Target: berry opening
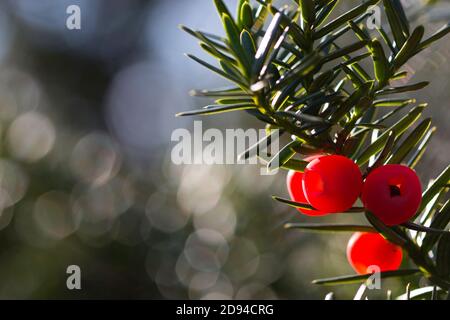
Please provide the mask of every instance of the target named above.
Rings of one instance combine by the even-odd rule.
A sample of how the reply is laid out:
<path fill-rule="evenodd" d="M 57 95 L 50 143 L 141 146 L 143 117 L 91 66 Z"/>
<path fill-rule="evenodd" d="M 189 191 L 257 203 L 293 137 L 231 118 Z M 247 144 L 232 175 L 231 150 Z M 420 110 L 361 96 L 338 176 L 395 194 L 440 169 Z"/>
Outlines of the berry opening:
<path fill-rule="evenodd" d="M 401 196 L 401 190 L 399 185 L 389 185 L 390 192 L 390 196 L 393 197 Z"/>
<path fill-rule="evenodd" d="M 391 197 L 398 197 L 402 195 L 402 191 L 403 185 L 401 177 L 394 177 L 390 179 L 389 180 L 388 185 Z"/>

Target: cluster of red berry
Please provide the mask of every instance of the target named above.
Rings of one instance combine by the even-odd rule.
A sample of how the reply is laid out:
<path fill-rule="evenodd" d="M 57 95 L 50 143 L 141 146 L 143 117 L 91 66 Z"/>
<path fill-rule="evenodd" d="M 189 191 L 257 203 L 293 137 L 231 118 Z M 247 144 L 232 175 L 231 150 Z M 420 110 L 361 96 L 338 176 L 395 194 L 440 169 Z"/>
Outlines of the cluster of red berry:
<path fill-rule="evenodd" d="M 365 181 L 358 166 L 349 158 L 338 155 L 330 155 L 326 156 L 318 156 L 311 159 L 304 172 L 290 171 L 287 177 L 287 185 L 292 201 L 309 204 L 313 209 L 298 209 L 304 214 L 311 216 L 319 216 L 348 211 L 360 197 L 365 208 L 377 217 L 385 224 L 389 226 L 401 224 L 408 221 L 416 214 L 422 199 L 422 193 L 421 184 L 415 172 L 407 166 L 393 164 L 382 166 L 370 172 Z M 350 240 L 347 249 L 347 258 L 357 273 L 363 274 L 367 273 L 367 268 L 372 265 L 378 266 L 381 271 L 385 271 L 398 269 L 402 260 L 402 249 L 386 240 L 380 234 L 372 233 L 355 233 Z"/>

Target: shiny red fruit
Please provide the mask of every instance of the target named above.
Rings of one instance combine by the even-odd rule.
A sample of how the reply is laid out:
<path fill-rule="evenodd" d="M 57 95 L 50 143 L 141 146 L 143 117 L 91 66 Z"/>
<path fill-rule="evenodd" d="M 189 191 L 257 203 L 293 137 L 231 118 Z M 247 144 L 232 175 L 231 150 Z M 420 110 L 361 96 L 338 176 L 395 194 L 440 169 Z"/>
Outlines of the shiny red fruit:
<path fill-rule="evenodd" d="M 291 199 L 296 202 L 303 203 L 308 203 L 303 190 L 302 181 L 303 173 L 292 170 L 289 170 L 287 177 L 287 186 Z M 316 210 L 310 210 L 297 208 L 300 212 L 306 215 L 313 216 L 321 216 L 326 215 L 329 213 Z"/>
<path fill-rule="evenodd" d="M 311 205 L 318 210 L 331 213 L 344 212 L 352 207 L 355 202 L 360 195 L 363 183 L 361 173 L 358 166 L 350 159 L 346 157 L 338 155 L 330 155 L 318 158 L 310 162 L 306 168 L 303 177 L 303 187 L 306 198 Z"/>
<path fill-rule="evenodd" d="M 422 198 L 422 190 L 420 180 L 414 171 L 406 166 L 393 164 L 383 166 L 376 169 L 369 174 L 364 184 L 362 195 L 362 200 L 367 210 L 371 212 L 387 225 L 391 226 L 403 223 L 411 219 L 416 213 L 420 205 Z"/>
<path fill-rule="evenodd" d="M 368 269 L 371 266 L 377 266 L 381 272 L 396 270 L 400 267 L 403 255 L 401 247 L 391 243 L 385 239 L 378 233 L 369 233 L 357 232 L 349 240 L 347 248 L 347 257 L 349 262 L 355 271 L 359 274 L 366 274 L 375 271 Z"/>

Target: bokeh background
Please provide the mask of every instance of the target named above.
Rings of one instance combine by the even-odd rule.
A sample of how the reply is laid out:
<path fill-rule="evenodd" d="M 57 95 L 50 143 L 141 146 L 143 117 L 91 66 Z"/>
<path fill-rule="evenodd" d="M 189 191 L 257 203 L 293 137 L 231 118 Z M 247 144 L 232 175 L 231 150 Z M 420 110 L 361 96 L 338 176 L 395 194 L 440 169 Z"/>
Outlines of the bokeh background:
<path fill-rule="evenodd" d="M 283 230 L 283 224 L 290 221 L 309 221 L 294 210 L 270 200 L 273 194 L 286 196 L 284 171 L 274 176 L 261 176 L 256 165 L 174 166 L 170 160 L 171 134 L 175 128 L 193 129 L 193 119 L 174 118 L 176 112 L 192 109 L 208 102 L 188 97 L 189 89 L 222 86 L 224 82 L 182 55 L 185 51 L 205 57 L 195 41 L 177 28 L 179 23 L 211 32 L 222 33 L 220 24 L 211 0 L 1 0 L 0 8 L 0 299 L 134 298 L 139 299 L 321 299 L 332 289 L 340 298 L 352 298 L 358 286 L 327 288 L 311 285 L 312 279 L 354 273 L 346 261 L 345 248 L 349 235 L 319 235 Z M 429 101 L 427 114 L 434 117 L 438 131 L 418 170 L 424 184 L 441 171 L 449 160 L 450 117 L 449 108 L 450 43 L 448 37 L 408 63 L 413 80 L 432 80 L 431 85 L 416 95 L 419 101 Z M 429 7 L 422 0 L 408 0 L 404 4 L 416 23 L 425 23 L 430 33 L 449 21 L 450 2 L 434 1 Z M 261 124 L 247 115 L 233 114 L 204 119 L 203 128 L 261 128 Z M 69 291 L 66 287 L 66 267 L 73 264 L 79 265 L 82 273 L 82 290 Z M 72 4 L 80 5 L 82 30 L 75 31 L 66 29 L 66 7 Z M 386 280 L 382 290 L 369 294 L 381 298 L 388 288 L 401 295 L 404 284 Z M 340 11 L 344 10 L 355 1 L 342 1 Z M 339 221 L 355 221 L 353 217 L 341 215 Z M 337 221 L 337 217 L 324 217 L 315 221 Z M 236 0 L 229 0 L 230 7 L 235 7 Z"/>

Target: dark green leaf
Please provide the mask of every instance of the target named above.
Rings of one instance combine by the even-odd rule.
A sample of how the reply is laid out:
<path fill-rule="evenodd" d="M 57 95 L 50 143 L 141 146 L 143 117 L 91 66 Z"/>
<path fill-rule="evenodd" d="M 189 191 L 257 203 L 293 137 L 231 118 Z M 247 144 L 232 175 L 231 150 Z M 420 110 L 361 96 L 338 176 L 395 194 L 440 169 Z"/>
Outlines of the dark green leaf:
<path fill-rule="evenodd" d="M 282 167 L 283 169 L 292 170 L 300 172 L 304 172 L 305 168 L 310 163 L 302 160 L 292 159 L 294 158 L 292 158 L 282 165 Z"/>
<path fill-rule="evenodd" d="M 243 30 L 241 33 L 240 38 L 241 44 L 247 57 L 248 62 L 249 60 L 252 65 L 255 59 L 256 49 L 254 40 L 252 36 L 247 30 Z"/>
<path fill-rule="evenodd" d="M 391 80 L 400 80 L 405 78 L 406 76 L 407 78 L 408 72 L 406 71 L 400 71 L 402 72 L 395 73 L 391 78 Z"/>
<path fill-rule="evenodd" d="M 314 0 L 299 0 L 300 9 L 301 9 L 302 18 L 304 22 L 307 27 L 306 29 L 309 29 L 315 21 L 315 7 Z"/>
<path fill-rule="evenodd" d="M 375 93 L 378 95 L 384 95 L 401 93 L 419 90 L 429 85 L 429 81 L 423 81 L 425 82 L 420 82 L 415 84 L 398 87 L 393 87 L 384 89 L 377 92 Z"/>
<path fill-rule="evenodd" d="M 427 133 L 420 144 L 417 149 L 411 157 L 407 162 L 407 165 L 412 168 L 415 168 L 418 163 L 424 154 L 426 150 L 428 145 L 436 131 L 436 127 L 432 127 Z"/>
<path fill-rule="evenodd" d="M 262 2 L 256 10 L 255 16 L 255 20 L 251 31 L 254 34 L 258 33 L 263 27 L 264 25 L 269 12 L 269 10 L 268 6 L 270 6 L 272 2 L 272 0 L 266 0 L 263 5 Z"/>
<path fill-rule="evenodd" d="M 180 29 L 184 31 L 192 36 L 205 43 L 212 47 L 222 51 L 229 52 L 229 50 L 227 46 L 223 44 L 213 40 L 208 37 L 203 33 L 198 31 L 194 31 L 191 29 L 183 25 L 179 25 Z"/>
<path fill-rule="evenodd" d="M 423 298 L 432 296 L 433 292 L 436 287 L 430 286 L 426 287 L 425 287 L 413 290 L 412 289 L 409 293 L 410 300 L 411 299 Z M 396 298 L 396 300 L 406 300 L 407 298 L 407 294 L 405 293 Z M 441 287 L 436 290 L 442 291 Z"/>
<path fill-rule="evenodd" d="M 239 24 L 242 29 L 246 29 L 250 30 L 252 28 L 254 21 L 252 9 L 251 5 L 248 2 L 244 2 L 242 6 L 238 17 L 239 17 Z"/>
<path fill-rule="evenodd" d="M 353 108 L 360 102 L 361 98 L 365 97 L 368 93 L 372 86 L 372 83 L 364 83 L 346 100 L 344 102 L 340 107 L 330 118 L 330 122 L 335 123 L 342 119 L 343 115 L 344 116 Z"/>
<path fill-rule="evenodd" d="M 276 113 L 277 115 L 293 118 L 299 121 L 303 121 L 311 123 L 322 124 L 327 124 L 327 122 L 324 118 L 307 114 L 300 112 L 284 111 L 280 111 Z"/>
<path fill-rule="evenodd" d="M 450 276 L 450 234 L 442 235 L 438 243 L 436 254 L 436 268 L 439 275 L 443 278 L 448 279 Z"/>
<path fill-rule="evenodd" d="M 322 73 L 315 78 L 311 84 L 309 88 L 308 92 L 315 92 L 320 90 L 329 83 L 334 80 L 339 72 L 340 71 L 329 70 L 323 73 Z"/>
<path fill-rule="evenodd" d="M 370 212 L 366 212 L 366 217 L 369 222 L 373 225 L 375 229 L 379 232 L 391 242 L 398 245 L 403 247 L 407 244 L 409 240 L 404 236 L 397 227 L 388 227 L 374 215 Z"/>
<path fill-rule="evenodd" d="M 390 74 L 389 67 L 390 69 L 389 63 L 386 57 L 382 47 L 379 41 L 375 39 L 371 41 L 371 50 L 374 66 L 374 72 L 377 80 L 381 83 L 385 83 L 388 79 L 390 76 L 389 72 Z"/>
<path fill-rule="evenodd" d="M 408 38 L 395 57 L 393 62 L 394 70 L 396 70 L 405 64 L 415 53 L 418 48 L 423 37 L 425 31 L 423 26 L 418 26 L 413 32 L 409 38 Z"/>
<path fill-rule="evenodd" d="M 240 79 L 238 80 L 242 83 L 244 83 L 247 81 L 246 80 L 245 76 L 241 74 L 240 70 L 232 64 L 225 60 L 220 60 L 219 63 L 223 71 L 227 74 L 235 78 L 236 79 Z"/>
<path fill-rule="evenodd" d="M 324 63 L 340 58 L 360 49 L 367 45 L 367 41 L 360 41 L 343 48 L 338 49 L 326 56 L 325 56 L 323 61 Z"/>
<path fill-rule="evenodd" d="M 395 49 L 394 45 L 387 34 L 383 27 L 378 27 L 377 30 L 381 37 L 388 46 L 390 49 L 392 53 L 396 53 L 398 50 Z"/>
<path fill-rule="evenodd" d="M 204 90 L 191 90 L 190 93 L 191 96 L 204 97 L 238 97 L 236 98 L 242 97 L 246 97 L 246 98 L 250 97 L 247 93 L 243 92 L 240 88 L 230 88 L 228 89 Z"/>
<path fill-rule="evenodd" d="M 419 47 L 419 50 L 422 50 L 426 48 L 436 41 L 447 35 L 450 31 L 450 23 L 440 29 L 433 35 L 429 38 L 422 42 Z"/>
<path fill-rule="evenodd" d="M 232 64 L 236 64 L 237 63 L 236 60 L 231 57 L 212 47 L 205 43 L 200 43 L 200 47 L 204 50 L 209 54 L 218 59 L 226 61 Z"/>
<path fill-rule="evenodd" d="M 312 284 L 327 285 L 338 285 L 345 284 L 360 283 L 365 281 L 373 274 L 368 274 L 364 275 L 354 275 L 335 277 L 331 278 L 314 280 Z M 389 271 L 381 272 L 380 275 L 381 279 L 410 276 L 420 273 L 420 270 L 416 269 L 402 269 L 404 270 Z"/>
<path fill-rule="evenodd" d="M 268 57 L 264 63 L 264 64 L 259 75 L 261 77 L 265 76 L 267 72 L 268 73 L 272 75 L 270 76 L 277 75 L 277 78 L 279 78 L 279 74 L 278 70 L 274 66 L 273 61 L 275 60 L 279 53 L 281 49 L 287 35 L 289 29 L 285 29 L 285 30 L 278 39 L 274 46 L 272 51 L 268 56 Z M 291 67 L 288 63 L 288 65 L 287 69 L 290 71 Z"/>
<path fill-rule="evenodd" d="M 282 198 L 277 196 L 273 196 L 273 199 L 288 205 L 295 208 L 299 208 L 303 209 L 314 210 L 314 209 L 311 205 L 302 203 L 300 203 L 290 200 Z M 346 211 L 346 212 L 351 213 L 355 213 L 364 212 L 364 208 L 360 207 L 353 207 Z"/>
<path fill-rule="evenodd" d="M 215 100 L 215 103 L 219 105 L 227 105 L 234 104 L 245 103 L 254 104 L 254 103 L 253 99 L 249 98 L 232 98 L 226 97 L 228 98 L 222 98 Z"/>
<path fill-rule="evenodd" d="M 231 19 L 232 15 L 231 12 L 229 10 L 223 1 L 224 0 L 214 0 L 214 2 L 220 17 L 221 19 L 223 16 L 224 15 L 228 15 Z"/>
<path fill-rule="evenodd" d="M 346 154 L 354 160 L 356 156 L 364 144 L 366 140 L 368 132 L 374 129 L 370 128 L 366 128 L 361 130 L 350 135 L 348 139 L 348 145 L 346 148 Z M 375 108 L 369 108 L 360 119 L 357 120 L 357 124 L 366 122 L 368 123 L 372 123 L 375 116 L 376 110 Z"/>
<path fill-rule="evenodd" d="M 254 105 L 253 105 L 246 103 L 242 103 L 244 104 L 240 104 L 221 106 L 208 106 L 207 108 L 179 113 L 175 115 L 178 116 L 183 116 L 204 115 L 209 115 L 223 113 L 227 112 L 243 110 L 255 109 L 258 108 Z"/>
<path fill-rule="evenodd" d="M 335 0 L 315 0 L 316 7 L 320 9 L 326 6 L 332 2 L 337 1 Z M 297 0 L 293 0 L 294 2 Z"/>
<path fill-rule="evenodd" d="M 434 217 L 430 225 L 430 228 L 445 230 L 444 229 L 450 222 L 450 200 L 448 200 Z M 433 246 L 439 238 L 439 234 L 430 233 L 425 236 L 422 242 L 421 249 L 424 252 L 428 252 Z"/>
<path fill-rule="evenodd" d="M 272 196 L 273 199 L 280 202 L 288 205 L 292 207 L 297 208 L 309 210 L 315 210 L 310 204 L 302 203 L 297 202 L 286 199 L 279 197 L 276 196 Z"/>
<path fill-rule="evenodd" d="M 272 101 L 272 105 L 273 109 L 278 110 L 283 107 L 284 102 L 287 102 L 290 97 L 294 94 L 297 89 L 297 88 L 301 82 L 301 79 L 297 79 L 297 80 L 282 88 L 281 89 L 277 94 Z M 293 106 L 290 106 L 285 109 L 289 110 L 293 108 Z"/>
<path fill-rule="evenodd" d="M 357 123 L 352 127 L 357 128 L 365 128 L 381 130 L 386 129 L 386 126 L 384 125 L 369 123 Z"/>
<path fill-rule="evenodd" d="M 365 70 L 362 66 L 357 63 L 355 63 L 353 64 L 348 67 L 360 76 L 364 82 L 370 82 L 372 78 Z M 347 61 L 351 60 L 352 59 L 348 59 Z M 346 64 L 345 62 L 344 64 Z"/>
<path fill-rule="evenodd" d="M 267 167 L 269 171 L 274 170 L 279 168 L 283 165 L 294 156 L 296 152 L 296 151 L 292 148 L 301 144 L 301 142 L 297 140 L 294 140 L 289 143 L 285 146 L 271 159 L 267 165 Z"/>
<path fill-rule="evenodd" d="M 200 59 L 190 54 L 186 54 L 186 56 L 192 59 L 198 63 L 227 79 L 240 85 L 244 87 L 248 86 L 239 79 L 219 69 Z"/>
<path fill-rule="evenodd" d="M 273 88 L 273 91 L 277 91 L 282 87 L 287 85 L 296 80 L 310 74 L 311 72 L 315 70 L 317 66 L 321 63 L 322 59 L 318 55 L 313 53 L 304 59 L 301 64 L 290 71 L 285 73 Z"/>
<path fill-rule="evenodd" d="M 361 40 L 365 40 L 368 44 L 371 40 L 370 35 L 369 35 L 360 28 L 355 22 L 351 21 L 348 22 L 351 28 L 355 33 L 357 37 Z"/>
<path fill-rule="evenodd" d="M 401 0 L 392 0 L 392 3 L 394 7 L 395 11 L 395 12 L 399 18 L 400 23 L 402 28 L 403 33 L 408 37 L 410 33 L 409 32 L 409 22 L 402 4 Z"/>
<path fill-rule="evenodd" d="M 338 38 L 339 38 L 345 34 L 350 30 L 350 26 L 347 25 L 337 31 L 326 36 L 322 39 L 316 49 L 318 51 L 324 54 L 328 54 L 332 48 L 333 47 L 339 48 L 339 47 L 336 42 Z"/>
<path fill-rule="evenodd" d="M 327 24 L 322 28 L 314 34 L 314 38 L 317 39 L 321 38 L 327 35 L 334 30 L 338 28 L 344 24 L 360 15 L 365 13 L 369 7 L 377 3 L 380 0 L 367 0 L 358 6 L 348 11 L 342 15 Z"/>
<path fill-rule="evenodd" d="M 397 108 L 396 108 L 378 119 L 374 121 L 374 124 L 379 124 L 383 123 L 394 116 L 395 115 L 405 108 L 408 105 L 404 105 Z M 419 106 L 427 107 L 427 104 L 420 104 Z"/>
<path fill-rule="evenodd" d="M 278 130 L 274 130 L 272 133 L 266 136 L 259 141 L 241 154 L 238 157 L 239 160 L 246 160 L 255 156 L 259 155 L 261 151 L 264 151 L 270 146 L 274 139 L 278 139 L 279 137 L 282 133 L 283 132 Z"/>
<path fill-rule="evenodd" d="M 340 69 L 342 65 L 344 65 L 351 68 L 355 68 L 355 64 L 360 61 L 366 58 L 371 56 L 371 54 L 369 53 L 365 53 L 348 59 L 345 57 L 343 58 L 347 60 L 344 60 L 346 61 L 335 67 L 334 66 L 334 70 L 336 70 Z M 368 79 L 371 77 L 368 77 L 364 79 Z"/>
<path fill-rule="evenodd" d="M 355 113 L 350 117 L 349 124 L 355 123 L 364 116 L 364 115 L 372 106 L 373 101 L 372 101 L 370 96 L 364 96 L 359 102 L 355 109 Z M 371 86 L 370 91 L 372 88 Z"/>
<path fill-rule="evenodd" d="M 404 44 L 409 35 L 409 28 L 407 24 L 401 17 L 401 14 L 396 7 L 394 3 L 395 0 L 383 0 L 385 11 L 388 18 L 389 24 L 398 48 L 401 48 Z"/>
<path fill-rule="evenodd" d="M 230 48 L 233 52 L 236 58 L 240 63 L 243 69 L 247 74 L 250 72 L 251 64 L 241 44 L 240 39 L 240 32 L 238 28 L 232 19 L 229 15 L 224 14 L 222 17 L 223 24 L 228 38 L 228 44 Z"/>
<path fill-rule="evenodd" d="M 358 158 L 356 162 L 361 166 L 367 162 L 372 156 L 382 149 L 384 145 L 388 139 L 389 132 L 390 130 L 394 131 L 397 137 L 407 130 L 413 123 L 417 121 L 426 106 L 418 106 L 413 109 L 406 115 L 382 134 L 378 138 L 375 142 L 368 146 Z"/>
<path fill-rule="evenodd" d="M 427 189 L 423 194 L 422 197 L 422 203 L 419 210 L 418 209 L 419 214 L 425 207 L 434 197 L 435 195 L 439 193 L 442 188 L 447 187 L 445 186 L 449 183 L 450 175 L 450 165 L 446 167 L 446 168 Z"/>
<path fill-rule="evenodd" d="M 360 225 L 356 225 L 334 224 L 313 224 L 293 223 L 289 223 L 285 225 L 285 229 L 299 229 L 307 231 L 320 232 L 378 232 L 370 226 Z"/>
<path fill-rule="evenodd" d="M 395 144 L 395 132 L 391 130 L 388 132 L 388 136 L 387 141 L 385 145 L 375 161 L 374 162 L 369 168 L 368 170 L 369 172 L 383 165 L 391 152 Z"/>
<path fill-rule="evenodd" d="M 402 162 L 406 157 L 419 143 L 429 129 L 431 125 L 431 118 L 427 118 L 420 123 L 411 133 L 405 140 L 398 148 L 393 155 L 389 158 L 388 163 L 393 164 L 398 164 Z"/>
<path fill-rule="evenodd" d="M 289 34 L 292 38 L 295 44 L 301 48 L 307 48 L 309 44 L 305 37 L 305 35 L 303 31 L 298 25 L 298 24 L 292 22 L 291 19 L 281 12 L 277 11 L 273 6 L 270 8 L 274 15 L 280 14 L 281 18 L 280 24 L 283 30 L 284 29 L 289 28 Z"/>
<path fill-rule="evenodd" d="M 342 70 L 346 73 L 348 77 L 352 82 L 354 86 L 354 87 L 358 88 L 359 87 L 364 83 L 364 79 L 361 78 L 360 75 L 351 68 L 344 64 L 339 65 L 341 66 Z"/>
<path fill-rule="evenodd" d="M 274 17 L 267 29 L 256 53 L 255 60 L 252 69 L 252 75 L 255 80 L 257 76 L 259 76 L 263 67 L 265 63 L 268 59 L 269 52 L 275 45 L 282 32 L 280 26 L 282 18 L 281 13 L 277 13 Z"/>
<path fill-rule="evenodd" d="M 255 108 L 255 110 L 251 109 L 252 110 L 246 110 L 247 113 L 255 117 L 261 121 L 271 125 L 277 126 L 277 125 L 272 118 L 261 112 L 260 107 L 256 110 Z"/>
<path fill-rule="evenodd" d="M 315 22 L 315 27 L 317 28 L 321 26 L 326 20 L 333 11 L 339 1 L 337 0 L 330 0 L 332 1 L 327 1 L 327 2 L 318 13 Z"/>
<path fill-rule="evenodd" d="M 287 63 L 282 61 L 278 58 L 274 58 L 276 59 L 273 59 L 272 63 L 280 69 L 290 70 L 288 69 L 290 69 L 290 65 Z"/>
<path fill-rule="evenodd" d="M 374 107 L 400 107 L 413 103 L 417 102 L 416 101 L 415 99 L 382 99 L 374 101 Z"/>
<path fill-rule="evenodd" d="M 441 208 L 442 203 L 446 197 L 447 195 L 448 190 L 448 186 L 444 188 L 436 195 L 436 196 L 432 198 L 421 213 L 419 221 L 419 223 L 423 225 L 427 225 L 430 224 L 430 219 L 435 218 L 435 217 L 434 213 Z M 440 228 L 443 229 L 445 228 Z"/>
<path fill-rule="evenodd" d="M 241 16 L 243 7 L 245 3 L 248 3 L 248 0 L 238 0 L 236 16 L 237 21 L 238 25 L 239 28 L 242 29 L 242 22 L 240 18 Z"/>
<path fill-rule="evenodd" d="M 442 230 L 430 227 L 428 227 L 413 223 L 414 222 L 406 222 L 401 225 L 405 227 L 405 228 L 419 232 L 431 233 L 434 234 L 441 235 L 446 234 L 450 234 L 450 231 Z"/>

